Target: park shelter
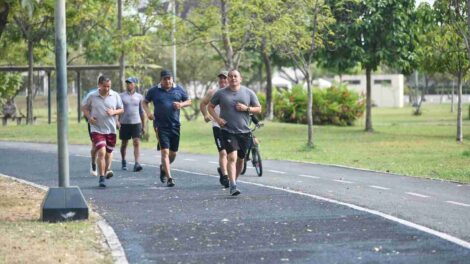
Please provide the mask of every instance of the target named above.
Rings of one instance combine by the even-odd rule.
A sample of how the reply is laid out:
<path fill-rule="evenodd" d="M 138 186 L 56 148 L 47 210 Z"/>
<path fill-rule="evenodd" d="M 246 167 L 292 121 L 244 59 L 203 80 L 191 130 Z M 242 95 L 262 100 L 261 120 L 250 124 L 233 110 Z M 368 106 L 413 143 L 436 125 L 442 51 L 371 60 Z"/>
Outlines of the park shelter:
<path fill-rule="evenodd" d="M 77 103 L 77 122 L 80 122 L 81 116 L 81 111 L 80 107 L 81 103 L 81 72 L 89 70 L 119 70 L 120 65 L 67 65 L 67 71 L 76 72 L 76 81 Z M 47 76 L 47 86 L 50 88 L 51 86 L 51 72 L 56 70 L 54 66 L 34 66 L 32 71 L 42 71 L 46 72 Z M 29 66 L 0 66 L 0 72 L 28 72 Z M 129 65 L 125 68 L 142 69 L 157 70 L 161 69 L 161 66 L 152 64 L 147 64 L 143 65 Z M 48 105 L 48 123 L 51 124 L 51 90 L 52 89 L 47 89 Z"/>

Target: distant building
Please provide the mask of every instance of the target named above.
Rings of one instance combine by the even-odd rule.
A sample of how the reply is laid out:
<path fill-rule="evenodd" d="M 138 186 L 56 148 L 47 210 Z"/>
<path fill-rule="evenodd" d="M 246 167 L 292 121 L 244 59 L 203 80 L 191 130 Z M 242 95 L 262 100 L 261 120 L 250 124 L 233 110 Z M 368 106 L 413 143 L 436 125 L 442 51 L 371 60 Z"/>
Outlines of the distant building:
<path fill-rule="evenodd" d="M 404 106 L 404 87 L 405 79 L 403 74 L 392 74 L 390 75 L 371 75 L 371 94 L 372 104 L 379 107 L 396 107 L 400 108 Z M 342 75 L 340 80 L 339 76 L 335 77 L 335 81 L 345 83 L 350 90 L 354 90 L 360 94 L 366 95 L 366 75 Z"/>

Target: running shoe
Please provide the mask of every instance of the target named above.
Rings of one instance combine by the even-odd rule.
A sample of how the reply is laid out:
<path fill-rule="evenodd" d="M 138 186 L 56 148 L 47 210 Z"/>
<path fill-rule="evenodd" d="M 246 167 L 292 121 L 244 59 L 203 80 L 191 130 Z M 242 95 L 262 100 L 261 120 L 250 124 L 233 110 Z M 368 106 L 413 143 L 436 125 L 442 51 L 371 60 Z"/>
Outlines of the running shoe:
<path fill-rule="evenodd" d="M 230 189 L 230 195 L 235 196 L 239 195 L 241 192 L 235 187 L 237 186 L 231 186 Z"/>
<path fill-rule="evenodd" d="M 228 175 L 224 175 L 222 178 L 221 183 L 225 188 L 229 188 L 229 182 Z"/>
<path fill-rule="evenodd" d="M 113 177 L 114 175 L 113 171 L 112 170 L 108 170 L 106 173 L 106 179 L 109 179 Z"/>
<path fill-rule="evenodd" d="M 169 178 L 167 181 L 167 187 L 174 187 L 175 186 L 174 179 L 173 178 Z"/>
<path fill-rule="evenodd" d="M 137 162 L 136 162 L 134 166 L 134 167 L 133 171 L 136 172 L 138 172 L 142 170 L 143 169 L 141 165 Z"/>
<path fill-rule="evenodd" d="M 104 188 L 106 187 L 105 182 L 105 178 L 104 176 L 100 176 L 99 179 L 99 187 Z"/>
<path fill-rule="evenodd" d="M 122 161 L 122 170 L 123 170 L 127 171 L 128 169 L 127 168 L 127 164 L 126 160 L 122 160 L 121 163 Z"/>
<path fill-rule="evenodd" d="M 97 175 L 96 164 L 92 164 L 91 162 L 90 167 L 90 175 L 93 176 L 99 176 Z"/>
<path fill-rule="evenodd" d="M 163 169 L 162 165 L 160 165 L 160 180 L 163 184 L 165 181 L 165 171 Z"/>

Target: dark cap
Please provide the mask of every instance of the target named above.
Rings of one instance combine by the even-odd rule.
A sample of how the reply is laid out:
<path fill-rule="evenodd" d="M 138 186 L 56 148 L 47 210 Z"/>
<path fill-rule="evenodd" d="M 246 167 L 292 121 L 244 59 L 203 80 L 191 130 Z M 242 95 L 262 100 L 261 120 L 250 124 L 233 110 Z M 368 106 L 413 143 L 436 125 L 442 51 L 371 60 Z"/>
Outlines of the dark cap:
<path fill-rule="evenodd" d="M 160 74 L 160 77 L 163 78 L 168 77 L 172 77 L 172 75 L 171 71 L 167 70 L 162 70 Z"/>
<path fill-rule="evenodd" d="M 137 78 L 133 77 L 130 77 L 124 82 L 129 83 L 138 83 L 138 82 Z"/>
<path fill-rule="evenodd" d="M 222 70 L 222 72 L 221 70 L 217 76 L 218 77 L 219 77 L 223 76 L 227 78 L 228 76 L 228 71 L 224 70 Z"/>

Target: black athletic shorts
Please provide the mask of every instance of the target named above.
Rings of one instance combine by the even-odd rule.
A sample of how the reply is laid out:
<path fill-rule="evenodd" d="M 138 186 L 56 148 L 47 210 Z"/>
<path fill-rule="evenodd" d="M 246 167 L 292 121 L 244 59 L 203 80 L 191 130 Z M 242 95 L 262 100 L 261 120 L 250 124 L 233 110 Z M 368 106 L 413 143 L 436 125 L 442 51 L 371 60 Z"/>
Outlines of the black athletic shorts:
<path fill-rule="evenodd" d="M 220 127 L 214 126 L 213 127 L 213 133 L 216 146 L 219 152 L 222 150 L 224 150 L 224 147 L 222 143 L 222 136 Z"/>
<path fill-rule="evenodd" d="M 140 138 L 142 133 L 142 124 L 140 123 L 136 124 L 121 124 L 121 126 L 119 132 L 119 139 L 122 140 L 128 140 L 132 138 Z"/>
<path fill-rule="evenodd" d="M 169 149 L 174 152 L 177 152 L 179 147 L 180 133 L 180 127 L 178 126 L 179 127 L 161 128 L 157 128 L 158 143 L 161 149 Z"/>
<path fill-rule="evenodd" d="M 230 153 L 237 150 L 237 154 L 238 158 L 243 159 L 248 149 L 251 136 L 251 133 L 239 133 L 235 134 L 227 132 L 227 131 L 222 129 L 221 131 L 222 137 L 223 146 L 227 152 L 228 153 Z"/>

